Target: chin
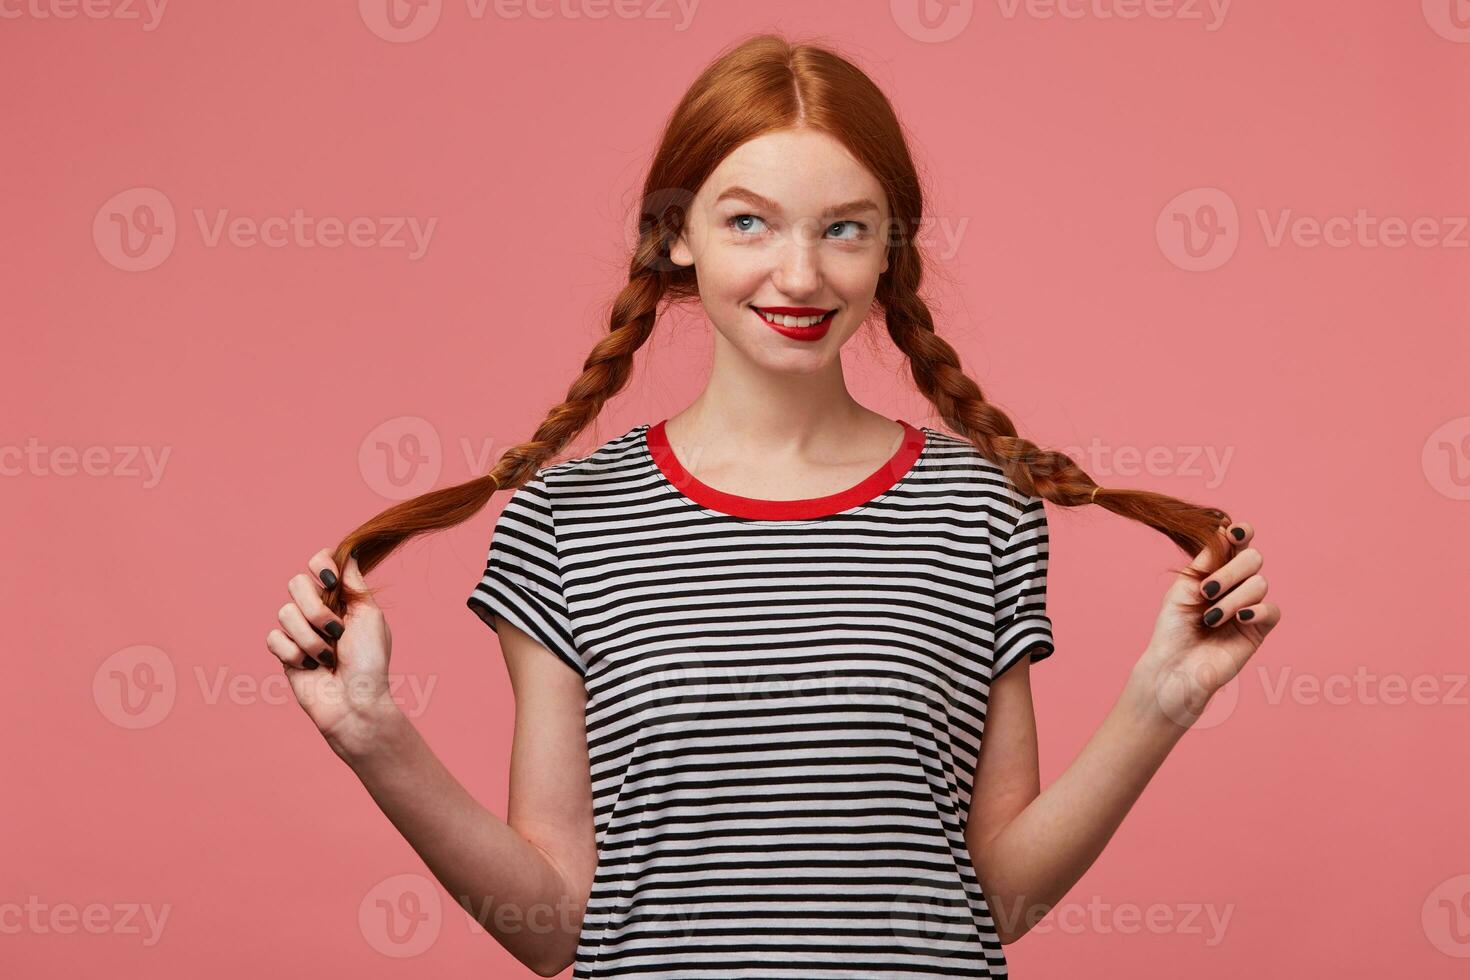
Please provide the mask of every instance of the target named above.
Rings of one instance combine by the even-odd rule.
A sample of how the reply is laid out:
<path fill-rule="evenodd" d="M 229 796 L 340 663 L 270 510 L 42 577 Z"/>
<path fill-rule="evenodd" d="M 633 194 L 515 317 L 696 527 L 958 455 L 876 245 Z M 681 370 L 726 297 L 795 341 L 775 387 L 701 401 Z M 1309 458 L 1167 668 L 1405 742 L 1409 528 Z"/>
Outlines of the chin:
<path fill-rule="evenodd" d="M 754 353 L 752 358 L 760 367 L 771 372 L 799 376 L 818 374 L 829 367 L 834 357 L 828 353 L 825 344 L 822 350 L 777 350 L 763 349 Z"/>

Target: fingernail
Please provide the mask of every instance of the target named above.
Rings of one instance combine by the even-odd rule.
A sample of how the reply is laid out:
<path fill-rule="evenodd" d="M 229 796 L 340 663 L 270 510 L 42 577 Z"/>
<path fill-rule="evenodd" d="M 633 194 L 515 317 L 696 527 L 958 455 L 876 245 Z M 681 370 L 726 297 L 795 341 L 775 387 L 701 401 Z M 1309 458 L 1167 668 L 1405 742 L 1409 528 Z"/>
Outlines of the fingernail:
<path fill-rule="evenodd" d="M 344 630 L 343 626 L 337 620 L 331 620 L 323 627 L 323 631 L 331 639 L 335 641 L 343 634 Z"/>
<path fill-rule="evenodd" d="M 1203 616 L 1203 622 L 1207 625 L 1213 625 L 1221 619 L 1223 615 L 1222 610 L 1217 607 L 1210 610 Z"/>
<path fill-rule="evenodd" d="M 1244 540 L 1245 534 L 1243 528 L 1236 527 L 1232 529 L 1231 533 L 1236 540 Z"/>
<path fill-rule="evenodd" d="M 325 650 L 316 656 L 322 665 L 331 668 L 335 666 L 335 658 L 333 654 L 330 650 Z"/>
<path fill-rule="evenodd" d="M 306 670 L 313 670 L 317 669 L 319 665 L 318 662 L 309 655 L 305 655 L 303 665 Z"/>
<path fill-rule="evenodd" d="M 1220 588 L 1220 582 L 1212 580 L 1205 583 L 1203 588 L 1204 594 L 1208 597 L 1214 597 Z"/>
<path fill-rule="evenodd" d="M 319 574 L 319 577 L 324 586 L 331 588 L 335 587 L 338 581 L 336 576 L 331 569 L 324 568 Z"/>
<path fill-rule="evenodd" d="M 1239 619 L 1243 621 L 1252 619 L 1254 615 L 1254 611 L 1250 609 L 1241 609 L 1237 615 Z"/>

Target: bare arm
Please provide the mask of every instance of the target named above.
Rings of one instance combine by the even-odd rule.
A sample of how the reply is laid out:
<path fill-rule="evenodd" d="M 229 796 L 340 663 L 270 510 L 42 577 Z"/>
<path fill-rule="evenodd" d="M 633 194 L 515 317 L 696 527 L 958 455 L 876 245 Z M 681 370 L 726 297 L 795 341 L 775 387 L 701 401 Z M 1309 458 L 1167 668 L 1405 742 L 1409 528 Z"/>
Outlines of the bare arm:
<path fill-rule="evenodd" d="M 1017 941 L 1063 897 L 1095 861 L 1152 776 L 1186 729 L 1162 716 L 1140 697 L 1140 688 L 1130 682 L 1096 732 L 1068 769 L 1044 790 L 1040 792 L 1037 738 L 1029 684 L 1029 656 L 1024 656 L 992 685 L 976 781 L 977 790 L 966 832 L 967 844 L 1003 943 Z"/>
<path fill-rule="evenodd" d="M 585 691 L 581 679 L 535 640 L 500 618 L 501 641 L 517 699 L 507 820 L 501 819 L 478 803 L 441 763 L 409 720 L 389 705 L 368 729 L 373 734 L 358 747 L 339 750 L 375 801 L 450 894 L 508 951 L 539 976 L 556 976 L 572 962 L 597 860 L 584 717 Z"/>
<path fill-rule="evenodd" d="M 1203 580 L 1177 573 L 1165 595 L 1150 643 L 1130 672 L 1115 704 L 1074 761 L 1056 781 L 1039 793 L 1035 721 L 1032 713 L 1027 655 L 993 683 L 976 782 L 980 805 L 964 832 L 973 865 L 988 896 L 1002 942 L 1012 942 L 1031 928 L 1076 882 L 1093 863 L 1173 747 L 1205 709 L 1211 697 L 1240 671 L 1281 618 L 1278 605 L 1263 601 L 1268 591 L 1252 525 L 1240 522 L 1216 530 L 1229 545 L 1222 561 L 1202 550 L 1189 565 Z"/>

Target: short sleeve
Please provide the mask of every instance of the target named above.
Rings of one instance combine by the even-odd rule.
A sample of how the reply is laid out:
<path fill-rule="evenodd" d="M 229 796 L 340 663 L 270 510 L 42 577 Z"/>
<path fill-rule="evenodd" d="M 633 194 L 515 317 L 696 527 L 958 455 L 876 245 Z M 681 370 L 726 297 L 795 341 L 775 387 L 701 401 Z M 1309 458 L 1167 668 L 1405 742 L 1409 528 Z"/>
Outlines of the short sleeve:
<path fill-rule="evenodd" d="M 573 641 L 571 619 L 563 589 L 550 491 L 541 475 L 515 490 L 496 520 L 483 576 L 466 601 L 468 606 L 489 626 L 495 630 L 494 613 L 502 616 L 540 643 L 583 677 L 586 666 Z"/>
<path fill-rule="evenodd" d="M 1029 651 L 1032 664 L 1051 655 L 1054 651 L 1051 621 L 1046 611 L 1046 592 L 1049 551 L 1048 527 L 1043 498 L 1037 496 L 1026 497 L 1014 527 L 997 535 L 993 562 L 996 591 L 995 639 L 992 682 Z"/>

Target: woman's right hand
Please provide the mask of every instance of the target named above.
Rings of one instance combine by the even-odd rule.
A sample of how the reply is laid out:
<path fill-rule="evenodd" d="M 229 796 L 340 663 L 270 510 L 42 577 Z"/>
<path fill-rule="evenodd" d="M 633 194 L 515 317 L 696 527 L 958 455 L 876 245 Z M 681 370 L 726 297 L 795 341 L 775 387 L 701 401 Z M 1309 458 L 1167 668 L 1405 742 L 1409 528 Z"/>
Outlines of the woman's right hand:
<path fill-rule="evenodd" d="M 299 704 L 339 756 L 349 761 L 369 749 L 383 721 L 398 709 L 389 693 L 388 665 L 391 651 L 391 633 L 382 611 L 369 596 L 349 606 L 341 620 L 322 602 L 323 585 L 339 573 L 327 548 L 308 559 L 310 573 L 298 573 L 286 583 L 291 600 L 277 612 L 281 628 L 271 630 L 266 639 L 267 648 L 279 658 Z M 341 573 L 346 584 L 356 589 L 366 589 L 355 559 L 350 557 Z"/>

